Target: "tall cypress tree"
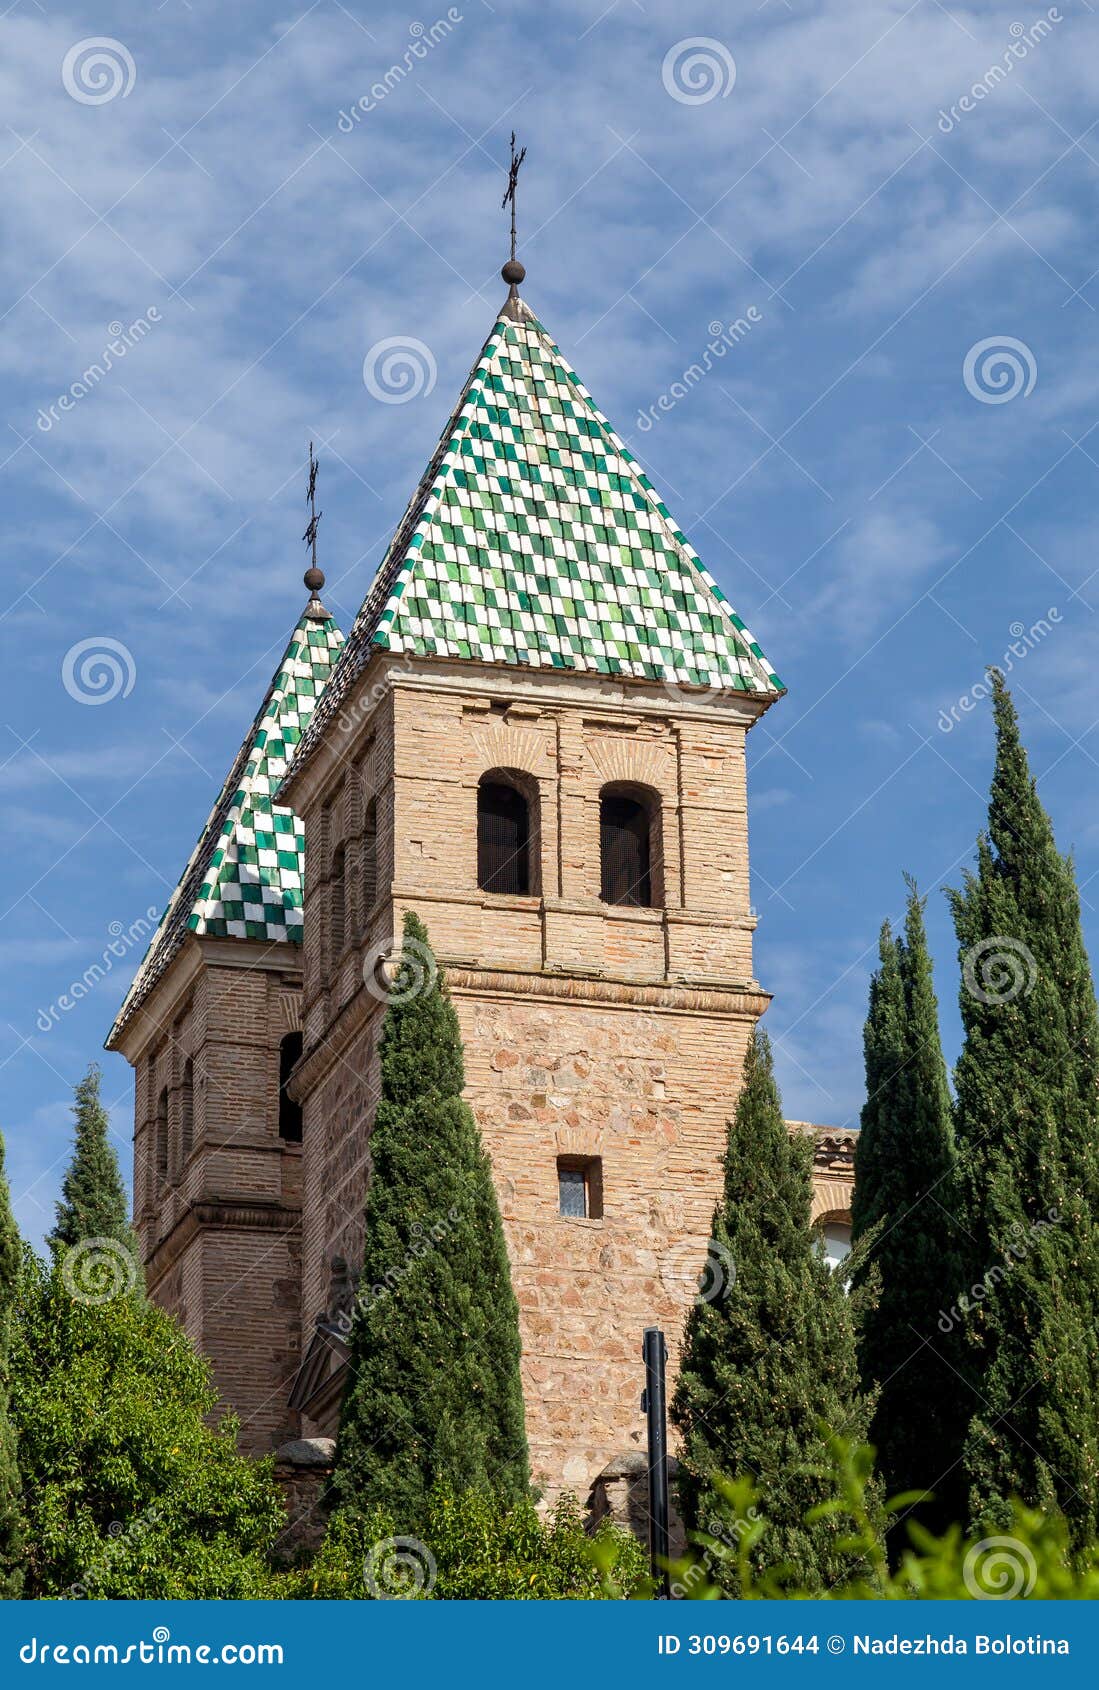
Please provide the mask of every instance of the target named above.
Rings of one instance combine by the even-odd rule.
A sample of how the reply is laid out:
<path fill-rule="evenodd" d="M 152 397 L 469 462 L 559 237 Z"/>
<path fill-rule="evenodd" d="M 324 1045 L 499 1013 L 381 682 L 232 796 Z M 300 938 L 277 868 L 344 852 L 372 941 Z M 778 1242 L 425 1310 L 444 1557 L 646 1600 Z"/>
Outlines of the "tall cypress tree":
<path fill-rule="evenodd" d="M 827 1590 L 851 1565 L 841 1545 L 846 1528 L 834 1515 L 806 1523 L 806 1513 L 831 1495 L 829 1484 L 808 1470 L 827 1461 L 822 1425 L 854 1442 L 865 1437 L 867 1412 L 859 1390 L 853 1324 L 842 1277 L 832 1272 L 811 1229 L 811 1146 L 791 1136 L 784 1122 L 767 1035 L 758 1028 L 746 1059 L 743 1088 L 727 1135 L 723 1193 L 712 1220 L 717 1257 L 729 1267 L 719 1295 L 692 1306 L 671 1413 L 683 1436 L 679 1489 L 681 1509 L 687 1529 L 711 1531 L 714 1521 L 735 1522 L 731 1507 L 714 1480 L 750 1474 L 761 1491 L 769 1528 L 758 1555 L 788 1566 L 806 1591 Z"/>
<path fill-rule="evenodd" d="M 123 1245 L 137 1262 L 137 1247 L 128 1219 L 129 1208 L 116 1153 L 109 1140 L 109 1120 L 100 1098 L 100 1071 L 93 1062 L 75 1089 L 75 1134 L 73 1155 L 62 1184 L 62 1195 L 56 1206 L 56 1222 L 48 1241 L 55 1254 L 88 1238 L 110 1238 Z"/>
<path fill-rule="evenodd" d="M 894 936 L 887 922 L 881 932 L 879 969 L 872 979 L 864 1040 L 867 1092 L 856 1150 L 852 1226 L 853 1244 L 865 1243 L 852 1277 L 856 1289 L 873 1284 L 859 1326 L 859 1365 L 864 1388 L 878 1393 L 870 1430 L 886 1494 L 931 1489 L 935 1498 L 915 1511 L 926 1525 L 940 1531 L 956 1519 L 961 1501 L 957 1461 L 972 1399 L 958 1377 L 949 1309 L 962 1272 L 956 1205 L 953 1124 L 922 905 L 913 882 L 909 882 L 904 939 Z M 899 1525 L 894 1536 L 908 1541 Z"/>
<path fill-rule="evenodd" d="M 529 1469 L 520 1374 L 518 1313 L 491 1169 L 472 1111 L 463 1098 L 463 1057 L 457 1018 L 435 964 L 423 924 L 411 913 L 405 916 L 402 958 L 386 1012 L 380 1042 L 381 1094 L 370 1138 L 371 1173 L 366 1203 L 364 1259 L 352 1328 L 349 1382 L 342 1413 L 333 1485 L 339 1509 L 356 1515 L 381 1507 L 406 1531 L 422 1528 L 432 1487 L 489 1492 L 509 1503 L 528 1494 Z"/>
<path fill-rule="evenodd" d="M 973 1245 L 965 1320 L 980 1401 L 969 1425 L 963 1458 L 973 1520 L 982 1528 L 1006 1525 L 1008 1496 L 1065 1512 L 1076 1545 L 1094 1540 L 1099 1529 L 1099 1015 L 1080 927 L 1078 894 L 1071 862 L 1059 854 L 1020 740 L 1016 712 L 1001 675 L 993 671 L 996 754 L 987 833 L 979 840 L 976 869 L 951 896 L 962 967 L 961 1011 L 966 1040 L 956 1071 L 958 1145 L 965 1220 Z"/>
<path fill-rule="evenodd" d="M 0 1134 L 0 1599 L 16 1599 L 21 1595 L 23 1584 L 23 1561 L 22 1492 L 17 1460 L 16 1440 L 9 1413 L 11 1390 L 11 1357 L 14 1321 L 19 1293 L 22 1264 L 21 1241 L 11 1209 L 9 1188 L 4 1172 L 4 1144 Z"/>

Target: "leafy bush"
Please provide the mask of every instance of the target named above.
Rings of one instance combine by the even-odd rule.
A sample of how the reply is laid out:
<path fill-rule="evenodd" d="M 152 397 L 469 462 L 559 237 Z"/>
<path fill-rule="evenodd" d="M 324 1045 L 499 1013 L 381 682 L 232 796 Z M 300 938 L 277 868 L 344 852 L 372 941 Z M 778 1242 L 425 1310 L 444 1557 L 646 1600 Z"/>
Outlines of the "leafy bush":
<path fill-rule="evenodd" d="M 829 1516 L 843 1524 L 842 1548 L 858 1571 L 830 1588 L 800 1589 L 782 1564 L 769 1564 L 759 1573 L 761 1550 L 765 1562 L 768 1527 L 765 1502 L 749 1479 L 720 1482 L 727 1508 L 720 1521 L 721 1537 L 699 1532 L 692 1552 L 673 1568 L 673 1595 L 708 1599 L 815 1598 L 819 1599 L 922 1600 L 1003 1598 L 1032 1599 L 1099 1599 L 1099 1544 L 1074 1558 L 1065 1519 L 1012 1503 L 1009 1530 L 984 1538 L 966 1538 L 958 1525 L 937 1537 L 912 1520 L 907 1523 L 911 1544 L 892 1571 L 884 1549 L 886 1528 L 901 1519 L 922 1493 L 900 1495 L 883 1507 L 876 1504 L 871 1479 L 874 1450 L 831 1437 L 829 1474 L 835 1494 L 810 1512 L 817 1517 Z"/>
<path fill-rule="evenodd" d="M 212 1428 L 204 1419 L 217 1405 L 207 1366 L 174 1319 L 133 1292 L 96 1305 L 74 1299 L 66 1285 L 63 1262 L 49 1269 L 27 1251 L 21 1276 L 12 1345 L 12 1417 L 17 1433 L 27 1538 L 25 1595 L 103 1598 L 250 1598 L 271 1594 L 265 1554 L 287 1521 L 269 1462 L 254 1462 L 238 1454 L 235 1423 L 228 1417 Z"/>
<path fill-rule="evenodd" d="M 298 1599 L 364 1598 L 475 1599 L 595 1599 L 642 1591 L 647 1559 L 637 1539 L 605 1522 L 592 1537 L 586 1531 L 575 1500 L 564 1497 L 546 1520 L 527 1499 L 503 1509 L 498 1500 L 475 1492 L 454 1498 L 437 1490 L 430 1498 L 424 1539 L 401 1537 L 395 1521 L 380 1511 L 364 1516 L 333 1515 L 325 1540 L 311 1566 L 282 1575 L 273 1594 Z"/>

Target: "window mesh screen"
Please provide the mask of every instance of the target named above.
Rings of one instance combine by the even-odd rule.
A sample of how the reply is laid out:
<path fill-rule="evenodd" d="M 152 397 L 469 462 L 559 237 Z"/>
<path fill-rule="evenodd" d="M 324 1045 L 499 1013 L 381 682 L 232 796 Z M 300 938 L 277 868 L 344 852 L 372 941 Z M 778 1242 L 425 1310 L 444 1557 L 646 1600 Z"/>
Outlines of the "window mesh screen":
<path fill-rule="evenodd" d="M 478 788 L 478 886 L 491 893 L 528 894 L 530 889 L 529 862 L 529 812 L 526 800 L 516 788 L 502 783 L 486 782 Z"/>
<path fill-rule="evenodd" d="M 608 793 L 601 799 L 600 812 L 601 854 L 601 899 L 608 904 L 650 907 L 652 903 L 649 818 L 645 807 L 634 798 Z"/>

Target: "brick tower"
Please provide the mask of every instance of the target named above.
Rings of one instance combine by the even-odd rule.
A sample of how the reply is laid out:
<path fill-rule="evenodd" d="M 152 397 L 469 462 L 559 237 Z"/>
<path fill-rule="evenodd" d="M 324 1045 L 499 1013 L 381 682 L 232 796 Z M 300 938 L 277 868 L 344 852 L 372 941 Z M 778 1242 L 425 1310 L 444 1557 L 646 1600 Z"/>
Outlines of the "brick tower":
<path fill-rule="evenodd" d="M 107 1048 L 123 1053 L 135 1069 L 134 1218 L 151 1298 L 174 1314 L 211 1361 L 222 1400 L 240 1416 L 243 1447 L 264 1452 L 298 1428 L 287 1398 L 300 1358 L 301 1117 L 285 1090 L 285 1079 L 301 1051 L 302 823 L 288 808 L 272 801 L 334 662 L 343 637 L 313 592 L 108 1037 Z M 305 578 L 312 590 L 324 582 L 318 572 Z"/>
<path fill-rule="evenodd" d="M 640 1447 L 639 1378 L 642 1327 L 663 1324 L 675 1358 L 684 1317 L 706 1258 L 727 1118 L 736 1100 L 746 1043 L 768 999 L 753 976 L 745 772 L 745 734 L 783 688 L 634 460 L 513 286 L 367 596 L 281 793 L 304 820 L 307 837 L 302 1057 L 290 1086 L 304 1113 L 302 1308 L 306 1345 L 292 1400 L 309 1435 L 334 1431 L 346 1357 L 336 1318 L 359 1260 L 382 1013 L 374 960 L 392 953 L 406 909 L 425 920 L 462 1024 L 470 1100 L 493 1163 L 521 1315 L 529 1438 L 536 1478 L 550 1495 L 567 1486 L 583 1499 L 602 1471 Z"/>

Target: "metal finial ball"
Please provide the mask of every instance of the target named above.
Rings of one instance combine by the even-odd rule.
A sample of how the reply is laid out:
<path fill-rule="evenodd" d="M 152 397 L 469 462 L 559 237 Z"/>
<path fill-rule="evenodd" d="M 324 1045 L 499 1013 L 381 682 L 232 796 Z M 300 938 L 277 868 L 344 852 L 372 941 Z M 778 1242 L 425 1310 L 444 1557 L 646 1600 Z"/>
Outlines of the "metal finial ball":
<path fill-rule="evenodd" d="M 524 281 L 526 274 L 525 268 L 521 262 L 516 259 L 509 259 L 503 266 L 501 272 L 502 279 L 511 286 L 517 286 Z"/>
<path fill-rule="evenodd" d="M 323 571 L 315 567 L 311 567 L 304 573 L 304 584 L 312 594 L 318 593 L 325 585 L 325 576 Z"/>

